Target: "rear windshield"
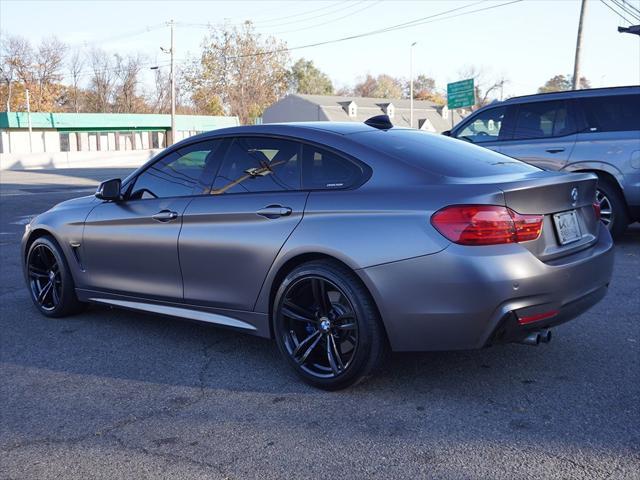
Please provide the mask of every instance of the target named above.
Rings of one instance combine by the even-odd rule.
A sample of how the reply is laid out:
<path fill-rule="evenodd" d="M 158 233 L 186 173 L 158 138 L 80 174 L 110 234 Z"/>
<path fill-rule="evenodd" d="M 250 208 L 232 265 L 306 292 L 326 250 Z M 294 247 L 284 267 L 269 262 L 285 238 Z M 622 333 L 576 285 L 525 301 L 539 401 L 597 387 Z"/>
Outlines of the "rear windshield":
<path fill-rule="evenodd" d="M 387 131 L 373 131 L 354 134 L 350 137 L 356 141 L 390 156 L 421 168 L 437 175 L 452 177 L 477 177 L 518 173 L 528 173 L 540 171 L 538 168 L 515 159 L 472 144 L 465 141 L 435 134 L 408 129 L 392 129 Z"/>

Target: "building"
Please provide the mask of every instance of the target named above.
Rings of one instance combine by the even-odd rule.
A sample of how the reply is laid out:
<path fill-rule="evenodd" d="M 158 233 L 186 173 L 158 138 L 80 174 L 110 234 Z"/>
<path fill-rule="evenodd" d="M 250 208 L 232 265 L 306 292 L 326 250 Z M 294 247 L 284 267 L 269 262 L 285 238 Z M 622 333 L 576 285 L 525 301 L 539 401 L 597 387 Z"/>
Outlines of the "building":
<path fill-rule="evenodd" d="M 15 168 L 57 168 L 68 166 L 100 165 L 111 160 L 120 165 L 124 162 L 133 166 L 140 163 L 158 150 L 166 147 L 171 125 L 170 115 L 158 114 L 47 113 L 30 113 L 31 134 L 29 130 L 29 115 L 25 112 L 0 112 L 0 169 Z M 238 117 L 183 115 L 176 115 L 176 141 L 204 131 L 239 125 Z"/>
<path fill-rule="evenodd" d="M 263 123 L 270 123 L 309 121 L 346 121 L 363 122 L 367 119 L 376 115 L 387 114 L 395 126 L 410 127 L 440 133 L 452 127 L 451 112 L 446 108 L 429 101 L 414 100 L 413 125 L 410 125 L 410 99 L 387 99 L 377 98 L 290 94 L 266 109 L 263 115 Z M 461 119 L 456 113 L 454 124 Z"/>

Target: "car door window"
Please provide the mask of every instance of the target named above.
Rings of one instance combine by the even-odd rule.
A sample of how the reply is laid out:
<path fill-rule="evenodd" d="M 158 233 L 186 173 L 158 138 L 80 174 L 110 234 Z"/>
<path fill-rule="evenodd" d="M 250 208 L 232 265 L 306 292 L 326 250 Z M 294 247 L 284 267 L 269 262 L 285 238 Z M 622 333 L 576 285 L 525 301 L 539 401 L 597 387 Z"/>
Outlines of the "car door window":
<path fill-rule="evenodd" d="M 480 113 L 455 136 L 470 141 L 473 143 L 484 143 L 498 140 L 504 129 L 504 123 L 506 111 L 506 106 L 489 109 Z"/>
<path fill-rule="evenodd" d="M 297 142 L 290 140 L 267 137 L 236 137 L 232 142 L 221 165 L 210 192 L 214 195 L 229 193 L 272 192 L 300 189 L 300 168 L 299 161 L 301 145 Z"/>
<path fill-rule="evenodd" d="M 160 159 L 139 175 L 130 191 L 129 199 L 135 200 L 140 199 L 178 197 L 209 193 L 210 188 L 211 172 L 216 168 L 219 161 L 222 148 L 222 140 L 210 140 L 212 141 L 201 142 L 185 147 L 167 155 Z"/>
<path fill-rule="evenodd" d="M 636 131 L 640 130 L 640 95 L 618 95 L 616 96 L 606 96 L 590 98 L 585 98 L 578 100 L 581 106 L 588 126 L 591 131 Z"/>
<path fill-rule="evenodd" d="M 353 162 L 335 153 L 310 145 L 303 146 L 303 182 L 305 189 L 328 189 L 343 188 L 352 186 L 360 181 L 363 175 L 362 168 Z"/>
<path fill-rule="evenodd" d="M 513 137 L 514 140 L 547 138 L 563 136 L 575 133 L 575 126 L 569 111 L 567 102 L 563 101 L 553 101 L 549 102 L 538 102 L 527 104 L 521 104 L 518 109 Z"/>

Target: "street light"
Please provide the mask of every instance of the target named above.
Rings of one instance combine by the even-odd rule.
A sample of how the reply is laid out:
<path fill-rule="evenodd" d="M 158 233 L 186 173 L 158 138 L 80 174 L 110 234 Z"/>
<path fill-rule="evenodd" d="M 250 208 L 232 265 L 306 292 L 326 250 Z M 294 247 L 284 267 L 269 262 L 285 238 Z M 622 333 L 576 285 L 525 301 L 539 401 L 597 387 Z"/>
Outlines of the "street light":
<path fill-rule="evenodd" d="M 410 128 L 413 128 L 413 116 L 414 111 L 413 102 L 414 98 L 413 87 L 414 78 L 413 77 L 413 55 L 414 47 L 418 42 L 413 42 L 410 47 Z"/>
<path fill-rule="evenodd" d="M 618 27 L 618 32 L 621 33 L 627 33 L 631 34 L 640 35 L 640 25 L 632 25 L 634 26 L 624 27 Z"/>

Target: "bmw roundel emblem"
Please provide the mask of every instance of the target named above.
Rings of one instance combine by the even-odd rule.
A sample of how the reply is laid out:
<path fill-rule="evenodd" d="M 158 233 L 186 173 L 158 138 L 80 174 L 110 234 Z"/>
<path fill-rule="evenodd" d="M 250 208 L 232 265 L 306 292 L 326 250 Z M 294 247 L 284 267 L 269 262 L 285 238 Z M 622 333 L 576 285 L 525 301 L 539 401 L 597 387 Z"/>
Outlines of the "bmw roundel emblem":
<path fill-rule="evenodd" d="M 572 205 L 575 206 L 578 200 L 578 190 L 575 186 L 571 191 L 571 195 Z"/>

